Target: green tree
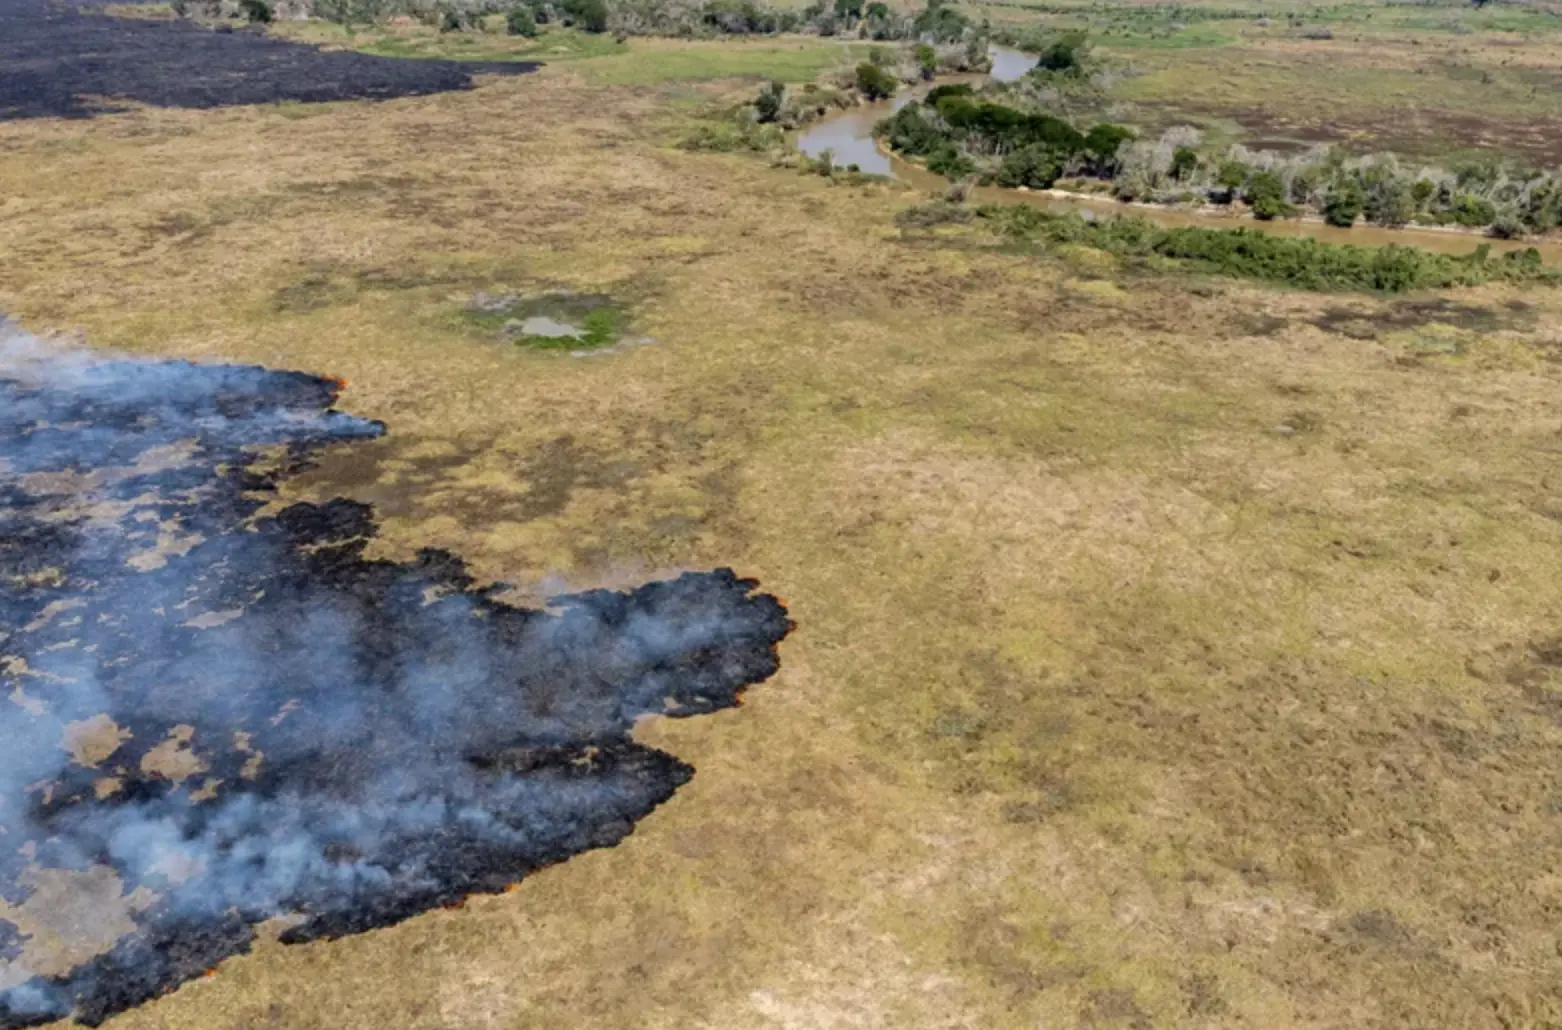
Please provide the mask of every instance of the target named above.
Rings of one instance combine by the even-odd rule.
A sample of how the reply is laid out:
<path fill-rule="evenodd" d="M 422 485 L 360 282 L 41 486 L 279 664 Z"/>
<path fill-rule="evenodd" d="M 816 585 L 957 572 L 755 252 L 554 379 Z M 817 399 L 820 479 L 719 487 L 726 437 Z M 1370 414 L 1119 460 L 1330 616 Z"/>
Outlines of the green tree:
<path fill-rule="evenodd" d="M 602 33 L 607 29 L 608 12 L 605 0 L 564 0 L 562 8 L 565 15 L 573 26 L 590 33 Z"/>
<path fill-rule="evenodd" d="M 870 100 L 878 100 L 893 96 L 899 84 L 894 76 L 870 62 L 863 62 L 856 67 L 856 84 L 859 91 Z"/>
<path fill-rule="evenodd" d="M 261 24 L 270 23 L 273 19 L 273 13 L 271 7 L 263 0 L 241 0 L 240 9 L 245 16 L 247 21 L 252 24 Z"/>
<path fill-rule="evenodd" d="M 446 8 L 441 12 L 439 31 L 445 33 L 465 31 L 467 25 L 464 16 L 458 11 L 453 8 Z"/>
<path fill-rule="evenodd" d="M 1260 172 L 1255 174 L 1248 180 L 1245 191 L 1245 198 L 1251 207 L 1255 218 L 1266 221 L 1288 215 L 1293 211 L 1286 201 L 1284 184 L 1275 174 L 1268 172 Z"/>
<path fill-rule="evenodd" d="M 506 24 L 507 32 L 511 35 L 532 38 L 537 37 L 538 29 L 536 18 L 530 7 L 518 6 L 510 10 L 506 18 Z"/>
<path fill-rule="evenodd" d="M 1241 162 L 1229 159 L 1221 164 L 1217 173 L 1216 183 L 1219 188 L 1224 191 L 1224 196 L 1220 198 L 1222 203 L 1230 203 L 1236 196 L 1238 191 L 1244 186 L 1250 173 L 1249 167 Z"/>
<path fill-rule="evenodd" d="M 864 0 L 834 0 L 834 11 L 836 16 L 850 24 L 860 19 L 864 9 Z"/>
<path fill-rule="evenodd" d="M 1036 68 L 1043 71 L 1076 76 L 1084 73 L 1089 46 L 1087 34 L 1083 31 L 1070 31 L 1062 34 L 1054 39 L 1040 52 Z"/>
<path fill-rule="evenodd" d="M 1195 172 L 1199 164 L 1199 155 L 1193 148 L 1184 146 L 1175 148 L 1173 155 L 1170 172 L 1173 178 L 1180 181 L 1186 180 Z"/>
<path fill-rule="evenodd" d="M 756 120 L 762 123 L 770 123 L 775 122 L 783 106 L 785 95 L 785 85 L 778 81 L 772 81 L 766 87 L 762 89 L 755 101 Z"/>
<path fill-rule="evenodd" d="M 1124 126 L 1107 123 L 1100 123 L 1089 130 L 1083 141 L 1082 148 L 1091 161 L 1097 175 L 1110 176 L 1115 173 L 1117 162 L 1117 154 L 1123 144 L 1134 138 L 1133 132 Z"/>
<path fill-rule="evenodd" d="M 1366 200 L 1359 185 L 1352 178 L 1336 183 L 1328 192 L 1323 210 L 1325 221 L 1329 224 L 1337 227 L 1350 228 L 1361 214 Z"/>
<path fill-rule="evenodd" d="M 924 81 L 931 81 L 935 76 L 937 69 L 937 52 L 931 45 L 918 43 L 913 49 L 913 54 L 918 64 L 919 70 Z"/>

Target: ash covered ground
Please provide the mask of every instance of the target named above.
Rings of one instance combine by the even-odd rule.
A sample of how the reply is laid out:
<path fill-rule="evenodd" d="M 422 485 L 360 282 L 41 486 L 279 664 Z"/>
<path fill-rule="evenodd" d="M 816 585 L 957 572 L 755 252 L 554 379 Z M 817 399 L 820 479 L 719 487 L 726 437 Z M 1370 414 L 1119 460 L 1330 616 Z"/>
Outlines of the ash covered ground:
<path fill-rule="evenodd" d="M 364 558 L 375 529 L 370 509 L 346 499 L 261 512 L 278 482 L 321 446 L 379 435 L 384 427 L 332 410 L 339 385 L 310 375 L 246 367 L 109 359 L 42 343 L 0 322 L 0 840 L 0 1028 L 30 1025 L 67 1015 L 94 1025 L 248 949 L 257 923 L 281 918 L 289 942 L 365 931 L 477 893 L 498 891 L 537 868 L 619 840 L 693 774 L 689 765 L 630 740 L 633 722 L 643 714 L 694 715 L 736 705 L 741 691 L 777 671 L 776 646 L 791 627 L 781 604 L 727 570 L 557 599 L 546 612 L 508 606 L 475 585 L 458 556 L 429 549 L 407 564 Z"/>
<path fill-rule="evenodd" d="M 270 38 L 255 30 L 217 31 L 186 22 L 127 19 L 108 16 L 90 8 L 48 0 L 0 0 L 0 120 L 45 117 L 86 117 L 123 100 L 164 107 L 206 108 L 285 101 L 318 102 L 422 95 L 471 88 L 473 72 L 517 74 L 539 67 L 529 62 L 481 63 L 386 58 L 345 51 L 330 51 Z"/>

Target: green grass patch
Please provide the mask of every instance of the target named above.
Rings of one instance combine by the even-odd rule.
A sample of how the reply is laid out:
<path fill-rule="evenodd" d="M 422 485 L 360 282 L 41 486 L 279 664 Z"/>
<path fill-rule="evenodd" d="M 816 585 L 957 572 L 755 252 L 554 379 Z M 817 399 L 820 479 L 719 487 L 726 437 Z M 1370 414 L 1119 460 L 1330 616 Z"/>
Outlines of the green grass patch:
<path fill-rule="evenodd" d="M 595 85 L 652 85 L 671 82 L 745 78 L 800 82 L 812 81 L 825 72 L 865 59 L 869 48 L 800 38 L 796 40 L 734 43 L 634 44 L 627 53 L 581 62 L 576 69 Z"/>
<path fill-rule="evenodd" d="M 483 30 L 443 32 L 428 26 L 353 28 L 322 21 L 280 23 L 270 30 L 272 34 L 297 41 L 394 58 L 480 62 L 577 60 L 625 54 L 630 48 L 609 35 L 587 33 L 564 27 L 545 28 L 536 38 L 508 35 L 489 18 Z"/>
<path fill-rule="evenodd" d="M 459 313 L 459 323 L 477 334 L 532 349 L 548 351 L 575 351 L 601 349 L 618 343 L 629 329 L 630 319 L 626 309 L 605 294 L 582 294 L 560 291 L 524 297 L 481 295 Z"/>

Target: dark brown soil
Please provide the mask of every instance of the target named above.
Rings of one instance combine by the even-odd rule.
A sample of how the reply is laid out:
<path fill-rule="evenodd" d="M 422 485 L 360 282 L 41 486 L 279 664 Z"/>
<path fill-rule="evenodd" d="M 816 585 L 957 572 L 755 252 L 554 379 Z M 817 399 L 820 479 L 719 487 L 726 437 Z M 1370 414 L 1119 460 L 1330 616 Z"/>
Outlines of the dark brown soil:
<path fill-rule="evenodd" d="M 473 72 L 512 74 L 535 70 L 536 63 L 486 63 L 479 65 L 445 61 L 386 58 L 345 51 L 330 51 L 270 38 L 255 30 L 213 30 L 183 21 L 123 19 L 44 0 L 0 0 L 0 120 L 42 117 L 84 117 L 114 109 L 118 100 L 164 107 L 206 108 L 285 101 L 313 102 L 401 97 L 471 88 Z"/>

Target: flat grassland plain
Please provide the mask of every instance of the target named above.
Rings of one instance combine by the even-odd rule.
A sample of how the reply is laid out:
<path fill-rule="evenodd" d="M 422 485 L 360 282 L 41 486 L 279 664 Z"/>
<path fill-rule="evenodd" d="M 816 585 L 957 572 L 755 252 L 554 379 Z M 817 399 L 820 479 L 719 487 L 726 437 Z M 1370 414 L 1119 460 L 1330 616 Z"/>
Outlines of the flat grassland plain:
<path fill-rule="evenodd" d="M 670 145 L 708 103 L 753 92 L 752 82 L 693 82 L 703 68 L 809 77 L 817 42 L 634 42 L 463 92 L 385 102 L 131 113 L 0 124 L 0 307 L 35 332 L 80 327 L 92 345 L 144 354 L 263 363 L 347 378 L 346 409 L 390 423 L 386 439 L 346 449 L 289 489 L 289 499 L 351 496 L 378 506 L 383 554 L 449 546 L 484 576 L 533 593 L 638 580 L 661 570 L 731 564 L 785 599 L 799 627 L 782 647 L 782 671 L 733 712 L 642 725 L 641 738 L 696 765 L 697 777 L 617 847 L 582 855 L 494 895 L 373 933 L 290 948 L 273 942 L 110 1024 L 123 1030 L 654 1028 L 1474 1028 L 1542 1030 L 1562 1021 L 1562 294 L 1496 287 L 1397 298 L 1293 292 L 1135 271 L 1091 250 L 1037 256 L 962 233 L 900 233 L 891 219 L 916 196 L 889 184 L 851 186 L 739 156 L 688 154 Z M 582 358 L 508 345 L 465 313 L 474 296 L 555 289 L 612 295 L 651 344 Z"/>

